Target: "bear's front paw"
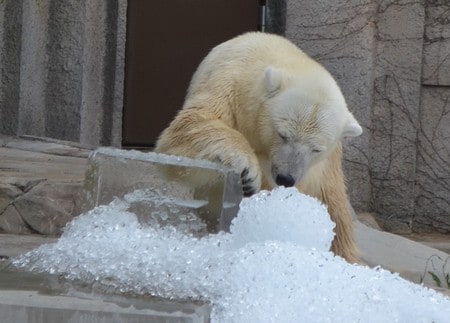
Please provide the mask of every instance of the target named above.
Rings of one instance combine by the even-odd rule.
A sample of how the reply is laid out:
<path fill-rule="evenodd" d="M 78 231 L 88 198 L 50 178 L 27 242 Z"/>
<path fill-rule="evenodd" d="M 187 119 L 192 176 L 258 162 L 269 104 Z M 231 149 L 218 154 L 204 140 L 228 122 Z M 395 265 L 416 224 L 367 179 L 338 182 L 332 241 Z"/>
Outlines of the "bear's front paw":
<path fill-rule="evenodd" d="M 260 190 L 261 186 L 262 175 L 257 157 L 249 154 L 232 152 L 234 153 L 227 155 L 223 154 L 214 159 L 233 169 L 236 173 L 240 174 L 241 180 L 242 190 L 245 197 L 249 197 Z"/>
<path fill-rule="evenodd" d="M 243 191 L 245 197 L 251 196 L 257 192 L 259 191 L 259 187 L 257 184 L 257 179 L 256 177 L 252 177 L 248 168 L 246 168 L 241 172 L 241 176 L 242 190 Z"/>

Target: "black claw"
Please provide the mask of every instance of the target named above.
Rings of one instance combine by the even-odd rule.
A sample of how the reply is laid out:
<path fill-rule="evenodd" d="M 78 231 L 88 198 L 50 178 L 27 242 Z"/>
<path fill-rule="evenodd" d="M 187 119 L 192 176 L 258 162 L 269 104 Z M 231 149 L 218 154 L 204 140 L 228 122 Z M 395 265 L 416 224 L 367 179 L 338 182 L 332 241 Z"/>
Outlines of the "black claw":
<path fill-rule="evenodd" d="M 242 188 L 244 192 L 250 192 L 254 191 L 254 190 L 253 186 L 249 185 L 243 185 Z"/>
<path fill-rule="evenodd" d="M 250 185 L 253 181 L 253 179 L 249 178 L 243 178 L 242 177 L 241 182 L 243 186 L 248 186 L 249 183 Z"/>
<path fill-rule="evenodd" d="M 248 177 L 249 171 L 249 170 L 250 169 L 246 168 L 242 171 L 241 176 L 241 181 L 243 193 L 245 197 L 248 197 L 254 194 L 256 191 L 252 184 L 254 181 L 254 179 Z"/>
<path fill-rule="evenodd" d="M 248 197 L 252 196 L 255 192 L 256 191 L 252 188 L 246 188 L 248 189 L 243 189 L 243 193 L 244 197 Z"/>

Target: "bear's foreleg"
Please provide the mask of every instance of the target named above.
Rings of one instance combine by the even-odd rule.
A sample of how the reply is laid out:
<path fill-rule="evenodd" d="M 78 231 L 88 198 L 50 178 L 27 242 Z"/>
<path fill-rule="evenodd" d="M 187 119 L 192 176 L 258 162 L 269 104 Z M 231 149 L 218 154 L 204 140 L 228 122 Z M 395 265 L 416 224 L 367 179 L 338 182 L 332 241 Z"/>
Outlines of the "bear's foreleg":
<path fill-rule="evenodd" d="M 345 259 L 350 263 L 356 263 L 360 262 L 359 253 L 355 241 L 352 220 L 348 206 L 348 199 L 345 184 L 345 178 L 342 169 L 342 149 L 339 145 L 330 157 L 329 162 L 324 175 L 324 179 L 321 184 L 320 192 L 318 197 L 324 204 L 328 206 L 328 211 L 332 220 L 335 222 L 335 237 L 332 243 L 332 251 Z"/>
<path fill-rule="evenodd" d="M 258 160 L 249 143 L 243 135 L 214 116 L 196 115 L 189 108 L 189 113 L 182 109 L 179 114 L 163 132 L 158 140 L 155 150 L 157 152 L 188 157 L 195 159 L 206 159 L 215 162 L 219 162 L 232 168 L 238 172 L 241 176 L 243 190 L 244 196 L 249 196 L 259 191 L 261 186 L 261 180 L 262 176 Z"/>

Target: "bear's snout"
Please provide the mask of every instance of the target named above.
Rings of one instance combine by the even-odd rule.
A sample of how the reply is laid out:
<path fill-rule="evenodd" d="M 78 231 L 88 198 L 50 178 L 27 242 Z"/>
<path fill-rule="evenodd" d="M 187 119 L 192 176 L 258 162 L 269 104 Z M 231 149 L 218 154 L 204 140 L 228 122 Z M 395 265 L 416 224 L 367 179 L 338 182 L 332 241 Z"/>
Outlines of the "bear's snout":
<path fill-rule="evenodd" d="M 276 184 L 280 186 L 291 187 L 295 185 L 295 179 L 290 175 L 284 175 L 278 174 L 275 180 Z"/>

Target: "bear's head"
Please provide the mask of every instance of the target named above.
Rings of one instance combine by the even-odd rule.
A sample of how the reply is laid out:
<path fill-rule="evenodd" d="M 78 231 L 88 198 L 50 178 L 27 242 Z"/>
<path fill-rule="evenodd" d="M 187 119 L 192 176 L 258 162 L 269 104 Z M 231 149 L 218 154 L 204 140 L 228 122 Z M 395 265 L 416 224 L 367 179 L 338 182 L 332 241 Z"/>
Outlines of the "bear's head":
<path fill-rule="evenodd" d="M 358 136 L 363 132 L 361 127 L 348 109 L 344 98 L 338 86 L 330 74 L 319 65 L 300 73 L 290 73 L 274 67 L 267 67 L 265 71 L 264 84 L 266 95 L 264 104 L 266 108 L 266 129 L 271 128 L 270 133 L 264 133 L 270 147 L 270 171 L 272 180 L 278 185 L 293 186 L 299 182 L 311 166 L 325 159 L 336 147 L 342 138 Z"/>

